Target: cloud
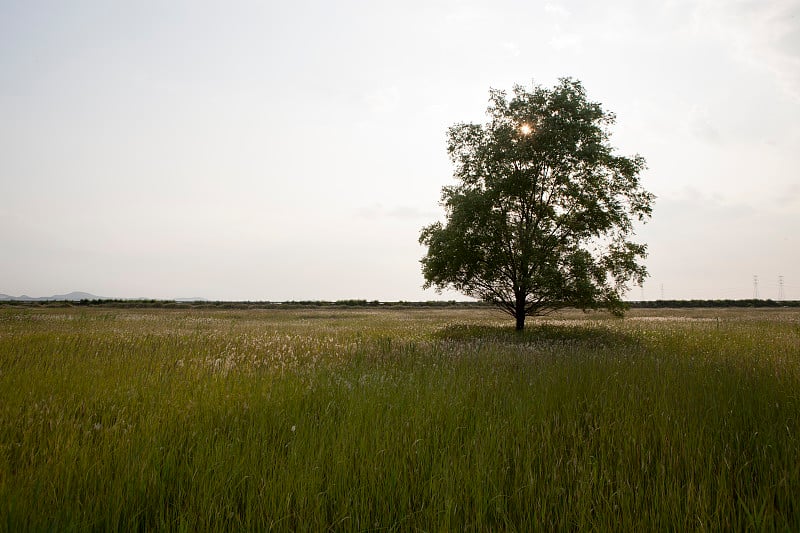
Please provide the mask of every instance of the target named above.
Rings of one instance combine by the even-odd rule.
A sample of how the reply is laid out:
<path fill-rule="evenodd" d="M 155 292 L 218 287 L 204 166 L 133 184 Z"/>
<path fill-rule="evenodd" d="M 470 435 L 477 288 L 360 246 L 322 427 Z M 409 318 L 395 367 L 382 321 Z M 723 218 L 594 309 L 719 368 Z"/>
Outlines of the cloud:
<path fill-rule="evenodd" d="M 409 220 L 435 220 L 439 215 L 432 211 L 420 209 L 414 206 L 400 205 L 391 207 L 387 207 L 380 204 L 371 204 L 373 205 L 360 207 L 357 212 L 360 217 L 366 218 L 371 220 L 384 219 Z"/>
<path fill-rule="evenodd" d="M 549 43 L 551 47 L 559 51 L 571 49 L 572 50 L 578 51 L 582 49 L 583 40 L 581 36 L 575 33 L 570 33 L 565 31 L 557 24 L 554 29 L 554 34 Z"/>
<path fill-rule="evenodd" d="M 514 57 L 517 57 L 521 55 L 520 49 L 515 43 L 511 42 L 501 42 L 501 47 L 506 50 L 508 54 Z"/>
<path fill-rule="evenodd" d="M 800 212 L 800 184 L 795 184 L 787 185 L 781 192 L 781 194 L 774 199 L 776 206 L 787 211 L 794 213 Z"/>
<path fill-rule="evenodd" d="M 397 87 L 392 86 L 385 88 L 377 89 L 366 93 L 363 97 L 370 111 L 381 114 L 393 112 L 398 108 L 400 100 L 400 92 Z"/>
<path fill-rule="evenodd" d="M 742 0 L 703 0 L 693 5 L 691 19 L 692 30 L 697 34 L 710 36 L 722 42 L 729 50 L 733 57 L 756 68 L 767 70 L 785 92 L 795 99 L 800 100 L 800 3 L 795 0 L 768 0 L 757 2 Z"/>
<path fill-rule="evenodd" d="M 582 47 L 583 38 L 578 34 L 564 30 L 560 23 L 556 22 L 552 25 L 553 35 L 548 44 L 553 48 L 560 51 L 569 49 L 578 50 Z M 554 3 L 550 2 L 544 5 L 544 12 L 552 18 L 564 22 L 571 18 L 572 14 L 568 9 L 559 3 Z"/>
<path fill-rule="evenodd" d="M 722 194 L 705 192 L 696 188 L 687 188 L 675 194 L 661 196 L 656 203 L 652 221 L 637 231 L 641 240 L 649 245 L 648 267 L 652 271 L 648 297 L 655 297 L 654 291 L 662 283 L 667 286 L 667 298 L 748 298 L 752 292 L 752 275 L 757 274 L 762 280 L 777 279 L 777 274 L 792 275 L 798 262 L 795 228 L 797 224 L 796 212 L 778 210 L 771 204 L 756 205 L 733 199 L 726 199 Z M 776 297 L 777 287 L 767 289 L 762 285 L 762 296 Z"/>
<path fill-rule="evenodd" d="M 567 18 L 571 16 L 571 12 L 561 4 L 547 3 L 544 7 L 544 11 L 549 14 L 558 17 L 563 18 Z"/>
<path fill-rule="evenodd" d="M 704 141 L 711 143 L 720 143 L 721 137 L 719 130 L 715 127 L 710 118 L 709 111 L 705 108 L 701 108 L 695 105 L 689 113 L 688 126 L 691 133 L 696 137 Z"/>
<path fill-rule="evenodd" d="M 476 6 L 464 5 L 460 5 L 446 15 L 445 19 L 448 24 L 459 26 L 467 26 L 483 22 L 486 18 L 487 11 Z"/>

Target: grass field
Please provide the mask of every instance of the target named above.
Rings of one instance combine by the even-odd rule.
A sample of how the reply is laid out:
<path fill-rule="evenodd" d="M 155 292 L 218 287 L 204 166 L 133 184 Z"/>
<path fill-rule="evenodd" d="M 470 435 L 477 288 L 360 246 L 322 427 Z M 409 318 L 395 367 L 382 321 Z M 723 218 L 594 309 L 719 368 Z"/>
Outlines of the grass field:
<path fill-rule="evenodd" d="M 0 308 L 0 530 L 316 530 L 394 531 L 503 530 L 800 530 L 800 310 L 731 310 L 635 311 L 622 321 L 597 314 L 564 313 L 546 320 L 531 320 L 525 333 L 516 335 L 510 320 L 489 310 L 343 310 L 185 311 Z"/>

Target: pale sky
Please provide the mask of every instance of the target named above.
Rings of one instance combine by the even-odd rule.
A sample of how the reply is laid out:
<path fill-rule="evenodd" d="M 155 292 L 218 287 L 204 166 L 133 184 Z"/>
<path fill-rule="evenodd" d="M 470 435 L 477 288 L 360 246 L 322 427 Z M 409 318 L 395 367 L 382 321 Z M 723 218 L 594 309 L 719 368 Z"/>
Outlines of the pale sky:
<path fill-rule="evenodd" d="M 0 0 L 0 294 L 44 296 L 78 290 L 109 297 L 200 297 L 229 300 L 373 299 L 384 300 L 460 299 L 459 294 L 424 291 L 419 262 L 425 251 L 417 242 L 421 227 L 441 218 L 440 188 L 453 180 L 445 145 L 447 127 L 460 121 L 484 122 L 489 88 L 510 90 L 514 84 L 552 86 L 560 76 L 581 79 L 590 97 L 618 116 L 611 143 L 624 155 L 641 154 L 649 161 L 641 183 L 658 197 L 651 222 L 637 236 L 649 245 L 649 280 L 628 298 L 751 298 L 757 274 L 760 298 L 778 298 L 781 275 L 785 298 L 800 300 L 800 0 L 410 1 L 70 1 Z"/>

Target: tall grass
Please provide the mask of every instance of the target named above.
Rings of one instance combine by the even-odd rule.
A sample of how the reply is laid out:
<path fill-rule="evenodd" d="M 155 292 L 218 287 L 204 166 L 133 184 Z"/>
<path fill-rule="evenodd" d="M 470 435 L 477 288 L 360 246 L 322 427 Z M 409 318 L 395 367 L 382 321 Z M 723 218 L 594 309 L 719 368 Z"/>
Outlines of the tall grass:
<path fill-rule="evenodd" d="M 625 321 L 575 313 L 533 323 L 520 335 L 491 311 L 425 310 L 210 311 L 40 310 L 0 309 L 0 530 L 155 529 L 192 531 L 230 529 L 325 530 L 645 529 L 649 530 L 800 529 L 800 312 L 780 310 L 751 312 L 739 311 L 637 312 Z"/>

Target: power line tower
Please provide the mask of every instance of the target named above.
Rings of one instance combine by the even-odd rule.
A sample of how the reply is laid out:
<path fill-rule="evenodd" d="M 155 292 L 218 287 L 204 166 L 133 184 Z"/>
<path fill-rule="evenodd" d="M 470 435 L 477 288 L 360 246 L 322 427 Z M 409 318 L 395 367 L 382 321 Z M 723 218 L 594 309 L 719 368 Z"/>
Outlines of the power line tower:
<path fill-rule="evenodd" d="M 784 291 L 784 278 L 781 274 L 778 277 L 778 300 L 784 300 L 785 296 Z"/>
<path fill-rule="evenodd" d="M 759 299 L 758 276 L 754 274 L 753 279 L 753 299 Z"/>

